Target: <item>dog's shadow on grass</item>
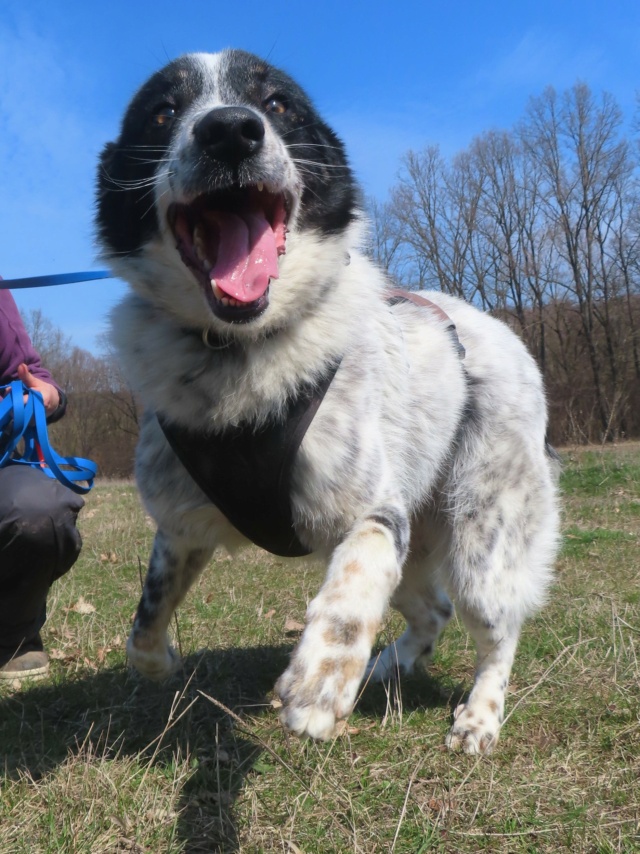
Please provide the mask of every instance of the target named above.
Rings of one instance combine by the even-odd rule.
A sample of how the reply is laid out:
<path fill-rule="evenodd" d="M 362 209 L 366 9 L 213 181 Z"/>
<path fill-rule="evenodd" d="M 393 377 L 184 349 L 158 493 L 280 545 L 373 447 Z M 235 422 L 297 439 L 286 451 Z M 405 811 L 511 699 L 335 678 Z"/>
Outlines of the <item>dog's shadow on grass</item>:
<path fill-rule="evenodd" d="M 189 759 L 189 779 L 181 786 L 175 810 L 178 814 L 177 834 L 186 852 L 234 852 L 239 846 L 233 806 L 247 776 L 259 770 L 266 746 L 242 721 L 263 713 L 272 717 L 274 729 L 278 727 L 277 714 L 269 702 L 274 683 L 287 664 L 293 645 L 204 651 L 185 656 L 181 670 L 163 685 L 149 682 L 122 666 L 52 680 L 0 698 L 0 747 L 6 776 L 14 779 L 24 773 L 37 782 L 63 763 L 88 757 L 133 759 L 139 768 L 159 769 L 170 775 L 181 760 Z M 380 685 L 367 685 L 358 703 L 358 717 L 381 721 L 393 709 L 442 707 L 452 700 L 431 677 L 423 675 L 404 682 L 401 689 Z M 119 825 L 126 826 L 135 817 L 129 816 L 122 821 L 114 814 Z"/>

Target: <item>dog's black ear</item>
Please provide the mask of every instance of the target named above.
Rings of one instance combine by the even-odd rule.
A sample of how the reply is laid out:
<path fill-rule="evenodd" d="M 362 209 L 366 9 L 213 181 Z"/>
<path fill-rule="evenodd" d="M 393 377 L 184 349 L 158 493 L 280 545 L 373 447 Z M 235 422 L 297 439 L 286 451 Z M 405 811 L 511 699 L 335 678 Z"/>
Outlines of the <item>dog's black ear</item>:
<path fill-rule="evenodd" d="M 103 251 L 107 254 L 113 251 L 119 252 L 122 240 L 121 228 L 123 209 L 122 193 L 113 192 L 116 188 L 115 177 L 117 170 L 116 166 L 118 147 L 115 142 L 110 142 L 105 145 L 99 159 L 97 174 L 96 201 L 96 215 L 95 219 L 99 242 Z"/>
<path fill-rule="evenodd" d="M 117 145 L 115 142 L 109 142 L 104 147 L 100 155 L 98 164 L 97 185 L 97 198 L 99 210 L 103 196 L 109 192 L 109 188 L 114 185 L 111 177 L 114 170 L 114 162 L 116 157 Z"/>
<path fill-rule="evenodd" d="M 326 233 L 341 233 L 356 217 L 358 208 L 362 206 L 359 188 L 349 165 L 343 142 L 330 127 L 323 122 L 316 114 L 304 131 L 308 138 L 303 138 L 297 149 L 298 153 L 303 151 L 307 163 L 301 220 L 302 227 L 314 227 Z M 310 144 L 307 150 L 302 147 L 305 141 Z"/>
<path fill-rule="evenodd" d="M 110 164 L 115 154 L 117 147 L 116 142 L 109 142 L 104 147 L 101 153 L 99 164 L 100 171 L 105 171 L 108 175 Z"/>
<path fill-rule="evenodd" d="M 154 206 L 148 203 L 149 183 L 153 176 L 155 165 L 152 161 L 140 166 L 120 142 L 110 142 L 105 145 L 99 160 L 97 178 L 95 223 L 99 244 L 107 258 L 112 254 L 134 254 L 140 251 L 145 243 L 157 232 L 158 224 Z M 135 181 L 138 185 L 123 193 L 123 187 L 131 186 Z"/>
<path fill-rule="evenodd" d="M 117 146 L 115 142 L 109 142 L 104 147 L 99 158 L 97 174 L 95 223 L 101 248 L 107 252 L 113 247 L 109 225 L 110 219 L 109 214 L 115 200 L 111 198 L 109 188 Z"/>

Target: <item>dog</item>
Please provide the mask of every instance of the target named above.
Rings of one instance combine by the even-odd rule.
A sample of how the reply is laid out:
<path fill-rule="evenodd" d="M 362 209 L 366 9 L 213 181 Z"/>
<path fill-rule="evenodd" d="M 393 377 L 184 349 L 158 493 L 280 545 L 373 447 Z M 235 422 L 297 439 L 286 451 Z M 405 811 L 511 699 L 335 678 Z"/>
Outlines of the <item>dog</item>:
<path fill-rule="evenodd" d="M 172 61 L 142 86 L 126 110 L 118 139 L 105 146 L 98 169 L 96 229 L 103 259 L 132 289 L 112 314 L 112 337 L 127 374 L 145 409 L 135 461 L 141 499 L 158 526 L 144 588 L 127 646 L 130 663 L 144 675 L 162 680 L 179 662 L 166 636 L 171 616 L 218 546 L 234 551 L 252 539 L 280 555 L 312 553 L 326 562 L 326 578 L 307 610 L 304 633 L 276 687 L 284 726 L 302 736 L 327 740 L 353 708 L 362 680 L 387 680 L 431 659 L 438 637 L 455 608 L 478 648 L 474 683 L 466 702 L 458 706 L 445 744 L 472 754 L 493 749 L 504 717 L 505 694 L 523 621 L 543 604 L 551 582 L 558 540 L 557 472 L 546 437 L 546 403 L 540 372 L 522 342 L 506 325 L 450 295 L 429 292 L 416 300 L 393 294 L 391 284 L 364 252 L 367 226 L 360 195 L 340 139 L 320 117 L 305 92 L 288 75 L 247 52 L 228 50 L 214 54 L 190 54 Z M 407 630 L 376 657 L 371 650 L 389 604 L 405 617 Z M 282 572 L 296 572 L 292 560 Z"/>

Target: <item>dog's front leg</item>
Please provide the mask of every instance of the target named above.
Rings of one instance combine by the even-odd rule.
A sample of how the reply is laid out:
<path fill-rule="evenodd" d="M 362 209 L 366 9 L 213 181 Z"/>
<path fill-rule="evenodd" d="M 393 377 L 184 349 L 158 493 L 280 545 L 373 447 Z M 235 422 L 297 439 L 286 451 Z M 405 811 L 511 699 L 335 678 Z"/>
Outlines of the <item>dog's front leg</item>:
<path fill-rule="evenodd" d="M 151 679 L 165 679 L 178 666 L 179 658 L 169 643 L 167 635 L 168 626 L 175 609 L 210 558 L 214 548 L 193 548 L 186 539 L 173 536 L 159 528 L 156 535 L 142 594 L 127 645 L 127 652 L 130 663 L 141 673 Z"/>
<path fill-rule="evenodd" d="M 289 666 L 276 685 L 276 690 L 283 702 L 281 717 L 283 724 L 295 733 L 321 739 L 331 738 L 336 722 L 351 713 L 371 651 L 373 641 L 391 596 L 399 582 L 409 540 L 409 523 L 407 515 L 397 504 L 386 504 L 357 522 L 333 554 L 323 586 L 308 608 L 305 630 Z"/>

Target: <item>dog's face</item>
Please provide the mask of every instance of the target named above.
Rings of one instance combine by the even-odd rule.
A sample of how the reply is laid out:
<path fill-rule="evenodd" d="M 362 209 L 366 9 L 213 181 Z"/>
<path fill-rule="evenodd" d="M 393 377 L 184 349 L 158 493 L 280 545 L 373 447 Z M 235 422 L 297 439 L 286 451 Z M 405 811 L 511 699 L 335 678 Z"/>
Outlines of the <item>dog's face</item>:
<path fill-rule="evenodd" d="M 252 55 L 236 50 L 213 55 L 197 54 L 182 57 L 155 74 L 136 95 L 126 112 L 118 141 L 106 145 L 99 167 L 97 225 L 103 257 L 137 288 L 192 325 L 217 329 L 268 328 L 278 280 L 286 277 L 287 253 L 300 236 L 314 235 L 314 239 L 329 240 L 344 233 L 356 214 L 356 191 L 341 142 L 317 114 L 305 93 L 285 74 Z"/>

